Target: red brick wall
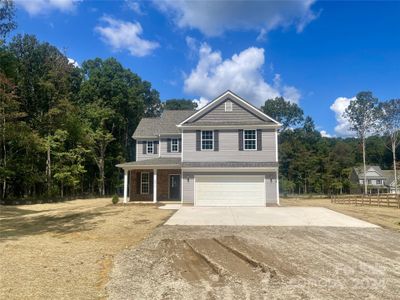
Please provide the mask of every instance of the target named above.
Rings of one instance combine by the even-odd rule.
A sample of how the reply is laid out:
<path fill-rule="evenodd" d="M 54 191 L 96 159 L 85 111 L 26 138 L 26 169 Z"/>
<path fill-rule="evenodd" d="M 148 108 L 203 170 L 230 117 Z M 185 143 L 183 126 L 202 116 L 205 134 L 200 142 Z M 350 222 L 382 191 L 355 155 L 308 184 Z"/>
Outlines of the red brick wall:
<path fill-rule="evenodd" d="M 153 182 L 153 170 L 134 170 L 130 172 L 130 201 L 152 201 L 153 199 L 152 187 L 150 187 L 150 194 L 140 194 L 140 173 L 143 171 L 150 173 L 150 186 Z M 157 200 L 160 201 L 164 200 L 168 200 L 169 182 L 169 174 L 181 174 L 181 169 L 173 169 L 171 170 L 157 170 Z"/>

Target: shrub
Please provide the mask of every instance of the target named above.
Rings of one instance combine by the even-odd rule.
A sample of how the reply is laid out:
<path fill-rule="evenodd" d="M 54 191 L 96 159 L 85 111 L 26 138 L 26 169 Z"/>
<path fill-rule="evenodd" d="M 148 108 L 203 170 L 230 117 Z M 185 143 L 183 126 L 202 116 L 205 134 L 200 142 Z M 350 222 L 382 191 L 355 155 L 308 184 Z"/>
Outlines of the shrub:
<path fill-rule="evenodd" d="M 117 204 L 119 202 L 119 198 L 118 195 L 114 195 L 112 198 L 112 202 L 113 204 Z"/>

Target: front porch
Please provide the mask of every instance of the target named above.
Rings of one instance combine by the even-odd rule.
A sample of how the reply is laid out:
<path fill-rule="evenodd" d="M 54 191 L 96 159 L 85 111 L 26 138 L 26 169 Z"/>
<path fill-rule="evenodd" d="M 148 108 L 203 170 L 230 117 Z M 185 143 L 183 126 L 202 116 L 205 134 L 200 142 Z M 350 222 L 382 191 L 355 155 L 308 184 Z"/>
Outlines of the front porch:
<path fill-rule="evenodd" d="M 160 201 L 181 201 L 181 179 L 180 158 L 157 158 L 146 160 L 127 163 L 116 165 L 124 170 L 124 189 L 123 202 L 126 203 L 129 201 L 134 202 L 151 202 L 156 203 Z"/>

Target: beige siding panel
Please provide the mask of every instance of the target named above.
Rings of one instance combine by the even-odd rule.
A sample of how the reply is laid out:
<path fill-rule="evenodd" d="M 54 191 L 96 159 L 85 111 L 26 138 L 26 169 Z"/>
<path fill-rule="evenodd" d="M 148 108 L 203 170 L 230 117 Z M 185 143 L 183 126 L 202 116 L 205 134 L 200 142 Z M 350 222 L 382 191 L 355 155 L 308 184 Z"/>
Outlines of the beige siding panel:
<path fill-rule="evenodd" d="M 255 124 L 264 124 L 268 123 L 252 113 L 247 108 L 243 107 L 232 101 L 232 111 L 225 112 L 225 101 L 224 101 L 209 112 L 203 116 L 188 124 L 194 125 L 198 125 L 207 124 L 207 125 L 218 124 L 222 125 L 226 124 L 233 123 L 237 124 L 242 122 L 248 124 L 248 123 Z"/>
<path fill-rule="evenodd" d="M 201 161 L 215 162 L 228 161 L 244 161 L 255 162 L 259 161 L 276 162 L 275 130 L 268 130 L 264 129 L 262 132 L 262 151 L 239 151 L 238 146 L 238 130 L 219 130 L 219 151 L 196 151 L 196 130 L 183 131 L 183 145 L 184 153 L 183 160 L 192 162 Z"/>

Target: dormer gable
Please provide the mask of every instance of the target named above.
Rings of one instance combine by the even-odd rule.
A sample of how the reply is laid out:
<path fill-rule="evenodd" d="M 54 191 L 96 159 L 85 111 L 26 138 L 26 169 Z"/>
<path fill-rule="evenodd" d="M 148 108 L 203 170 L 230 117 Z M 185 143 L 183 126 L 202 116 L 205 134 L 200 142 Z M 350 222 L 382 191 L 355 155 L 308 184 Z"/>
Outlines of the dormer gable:
<path fill-rule="evenodd" d="M 281 124 L 267 115 L 257 108 L 229 90 L 224 93 L 209 103 L 197 112 L 180 123 L 177 127 L 205 126 L 209 125 L 210 126 L 217 125 L 215 126 L 255 125 L 259 125 L 275 127 L 280 127 Z"/>

